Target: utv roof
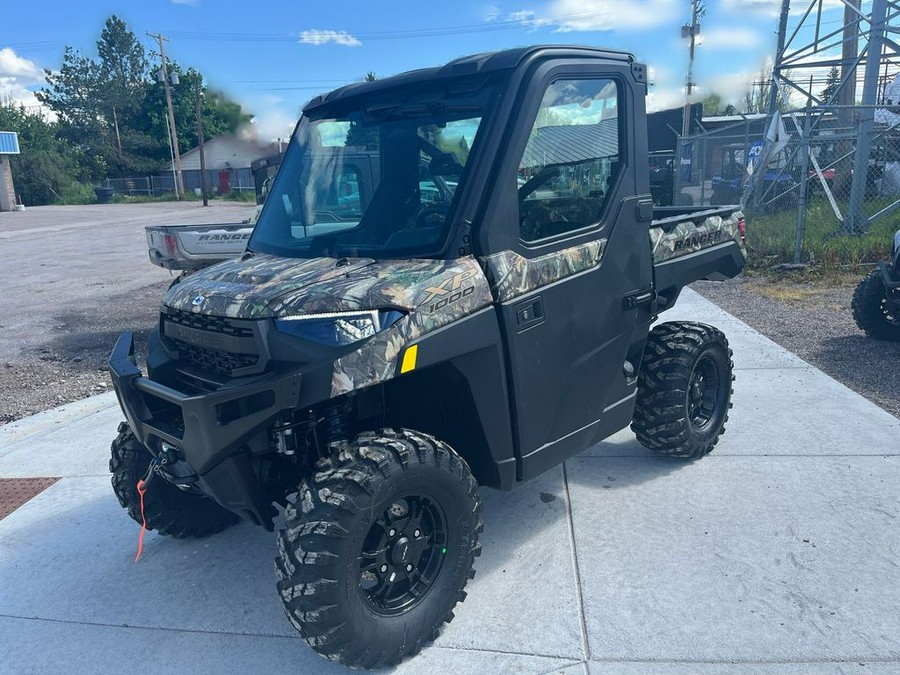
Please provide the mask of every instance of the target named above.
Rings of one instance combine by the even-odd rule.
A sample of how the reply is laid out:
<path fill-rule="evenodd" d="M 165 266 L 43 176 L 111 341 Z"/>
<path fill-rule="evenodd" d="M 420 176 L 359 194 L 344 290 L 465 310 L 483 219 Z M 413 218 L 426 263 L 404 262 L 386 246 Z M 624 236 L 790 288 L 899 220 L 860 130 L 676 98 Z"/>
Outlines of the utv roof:
<path fill-rule="evenodd" d="M 361 82 L 347 85 L 314 98 L 305 106 L 304 111 L 326 103 L 331 103 L 362 94 L 368 94 L 400 86 L 463 75 L 479 74 L 517 68 L 524 62 L 544 57 L 565 58 L 594 58 L 627 62 L 634 62 L 634 57 L 630 53 L 593 47 L 564 45 L 539 45 L 471 55 L 453 60 L 442 66 L 413 70 L 370 82 Z"/>

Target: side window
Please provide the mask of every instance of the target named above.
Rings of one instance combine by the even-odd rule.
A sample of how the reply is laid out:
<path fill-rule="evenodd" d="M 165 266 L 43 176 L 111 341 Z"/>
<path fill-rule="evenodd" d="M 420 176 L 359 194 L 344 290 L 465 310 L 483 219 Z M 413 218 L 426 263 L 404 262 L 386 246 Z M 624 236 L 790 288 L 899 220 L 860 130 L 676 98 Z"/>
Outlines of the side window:
<path fill-rule="evenodd" d="M 615 82 L 608 79 L 564 79 L 554 81 L 545 93 L 517 172 L 520 233 L 522 241 L 532 242 L 597 224 L 614 181 L 619 163 L 618 94 Z"/>

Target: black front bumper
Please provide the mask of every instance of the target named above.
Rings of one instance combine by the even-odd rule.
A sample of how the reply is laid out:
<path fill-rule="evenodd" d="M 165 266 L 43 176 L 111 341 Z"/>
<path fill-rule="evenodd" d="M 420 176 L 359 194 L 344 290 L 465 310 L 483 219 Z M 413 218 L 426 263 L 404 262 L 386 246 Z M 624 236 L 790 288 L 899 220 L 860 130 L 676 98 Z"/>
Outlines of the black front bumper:
<path fill-rule="evenodd" d="M 190 470 L 178 472 L 178 482 L 191 484 L 226 508 L 271 529 L 272 504 L 262 491 L 245 447 L 248 440 L 264 432 L 280 414 L 297 406 L 300 392 L 301 375 L 296 372 L 267 374 L 243 379 L 240 385 L 228 385 L 209 393 L 189 395 L 144 377 L 135 362 L 133 333 L 127 332 L 120 336 L 109 359 L 110 376 L 120 405 L 129 425 L 136 436 L 152 453 L 159 453 L 161 441 L 167 443 L 179 450 Z"/>

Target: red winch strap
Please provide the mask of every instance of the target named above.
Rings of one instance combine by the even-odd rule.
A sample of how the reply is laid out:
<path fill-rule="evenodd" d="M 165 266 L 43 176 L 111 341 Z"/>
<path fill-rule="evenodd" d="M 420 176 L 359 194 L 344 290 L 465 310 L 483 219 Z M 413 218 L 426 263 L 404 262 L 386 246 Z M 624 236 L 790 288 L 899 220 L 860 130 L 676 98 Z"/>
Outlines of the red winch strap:
<path fill-rule="evenodd" d="M 145 481 L 142 479 L 137 482 L 137 488 L 140 498 L 140 507 L 142 523 L 141 530 L 139 536 L 138 550 L 135 558 L 135 562 L 138 562 L 142 553 L 144 536 L 147 528 L 144 510 L 144 496 L 146 492 L 146 486 Z"/>

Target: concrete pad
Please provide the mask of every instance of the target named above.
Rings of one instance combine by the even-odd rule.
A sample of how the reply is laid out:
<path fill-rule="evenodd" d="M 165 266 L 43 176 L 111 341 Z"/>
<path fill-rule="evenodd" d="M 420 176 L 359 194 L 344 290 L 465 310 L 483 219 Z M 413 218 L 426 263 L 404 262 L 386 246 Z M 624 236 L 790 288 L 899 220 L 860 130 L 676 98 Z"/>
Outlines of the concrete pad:
<path fill-rule="evenodd" d="M 0 437 L 0 477 L 52 476 L 77 476 L 108 475 L 109 450 L 111 442 L 116 436 L 117 424 L 124 419 L 113 394 L 111 403 L 105 395 L 91 398 L 108 400 L 98 401 L 81 416 L 73 419 L 64 419 L 58 424 L 52 423 L 48 417 L 15 432 Z"/>
<path fill-rule="evenodd" d="M 263 637 L 252 635 L 191 632 L 0 617 L 0 653 L 4 654 L 2 668 L 6 672 L 22 674 L 60 672 L 76 674 L 89 673 L 181 674 L 186 673 L 293 673 L 328 674 L 353 672 L 318 655 L 298 637 Z M 395 668 L 378 672 L 390 672 L 405 675 L 424 672 L 447 673 L 542 673 L 561 672 L 570 662 L 560 659 L 525 655 L 446 649 L 432 647 Z"/>
<path fill-rule="evenodd" d="M 0 522 L 0 615 L 24 616 L 55 620 L 193 631 L 291 636 L 294 632 L 285 618 L 275 591 L 273 565 L 275 547 L 273 535 L 246 523 L 215 536 L 198 540 L 175 540 L 147 532 L 142 560 L 134 564 L 139 528 L 120 507 L 113 494 L 108 477 L 65 478 Z"/>
<path fill-rule="evenodd" d="M 674 307 L 661 313 L 659 317 L 659 322 L 682 321 L 697 321 L 715 326 L 724 332 L 734 353 L 735 370 L 762 368 L 811 368 L 809 364 L 783 348 L 690 289 L 685 289 Z"/>
<path fill-rule="evenodd" d="M 148 532 L 141 562 L 133 563 L 139 528 L 122 510 L 111 491 L 109 477 L 68 477 L 0 522 L 0 615 L 34 617 L 56 621 L 135 626 L 173 630 L 269 636 L 294 636 L 275 592 L 273 570 L 274 538 L 262 529 L 244 524 L 203 540 L 173 540 Z M 561 467 L 513 493 L 486 495 L 485 555 L 475 563 L 479 573 L 469 586 L 469 599 L 456 610 L 457 617 L 438 640 L 440 646 L 563 657 L 571 661 L 584 658 Z M 546 622 L 546 607 L 554 607 L 554 621 Z"/>
<path fill-rule="evenodd" d="M 105 409 L 118 405 L 114 391 L 102 394 L 64 405 L 0 426 L 0 456 L 2 456 L 7 445 L 17 440 L 59 427 Z"/>
<path fill-rule="evenodd" d="M 751 661 L 790 662 L 900 660 L 900 540 L 896 536 L 900 482 L 900 459 L 893 457 L 712 457 L 690 464 L 678 464 L 652 456 L 641 458 L 579 458 L 568 463 L 568 473 L 575 537 L 591 657 L 605 661 Z"/>
<path fill-rule="evenodd" d="M 894 661 L 884 662 L 859 661 L 837 662 L 765 663 L 731 662 L 704 663 L 690 662 L 668 663 L 654 662 L 623 663 L 619 662 L 600 662 L 592 661 L 587 664 L 589 675 L 683 675 L 687 673 L 694 675 L 848 675 L 852 674 L 867 675 L 895 675 L 898 671 L 898 663 Z"/>
<path fill-rule="evenodd" d="M 714 449 L 713 456 L 743 455 L 762 456 L 768 455 L 837 456 L 900 455 L 900 420 L 820 371 L 812 368 L 766 370 L 745 370 L 735 374 L 733 402 L 725 432 Z M 624 430 L 586 451 L 587 456 L 641 456 L 650 452 L 637 443 L 631 430 Z"/>
<path fill-rule="evenodd" d="M 512 492 L 505 493 L 483 490 L 485 530 L 481 537 L 483 555 L 475 561 L 476 577 L 467 585 L 468 598 L 456 611 L 457 617 L 447 626 L 436 644 L 461 648 L 488 649 L 583 659 L 584 655 L 571 541 L 568 526 L 567 503 L 561 467 L 557 467 Z"/>

